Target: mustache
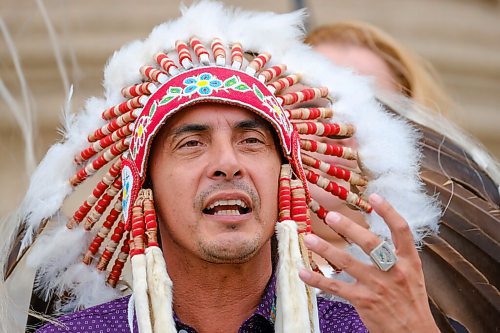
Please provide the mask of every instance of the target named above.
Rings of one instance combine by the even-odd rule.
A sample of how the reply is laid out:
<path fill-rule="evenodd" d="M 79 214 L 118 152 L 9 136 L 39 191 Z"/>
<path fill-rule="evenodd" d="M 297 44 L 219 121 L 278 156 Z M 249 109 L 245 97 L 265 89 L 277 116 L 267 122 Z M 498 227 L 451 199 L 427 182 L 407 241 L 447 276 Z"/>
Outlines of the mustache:
<path fill-rule="evenodd" d="M 225 182 L 211 185 L 208 189 L 203 190 L 203 191 L 196 195 L 194 202 L 194 208 L 197 210 L 202 210 L 207 198 L 216 193 L 220 191 L 229 190 L 237 190 L 246 193 L 250 198 L 252 202 L 253 207 L 256 208 L 260 207 L 260 198 L 256 190 L 251 187 L 245 182 L 241 180 L 232 180 Z"/>

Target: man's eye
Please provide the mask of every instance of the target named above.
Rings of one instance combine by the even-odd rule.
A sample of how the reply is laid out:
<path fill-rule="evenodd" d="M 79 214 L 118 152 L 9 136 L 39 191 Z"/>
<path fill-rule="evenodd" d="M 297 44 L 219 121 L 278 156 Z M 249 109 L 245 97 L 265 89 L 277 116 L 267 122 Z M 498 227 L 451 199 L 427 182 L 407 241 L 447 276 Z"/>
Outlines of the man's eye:
<path fill-rule="evenodd" d="M 184 143 L 180 146 L 181 148 L 184 147 L 196 147 L 201 145 L 201 142 L 197 140 L 190 140 Z"/>
<path fill-rule="evenodd" d="M 250 137 L 243 140 L 243 142 L 247 144 L 251 144 L 264 143 L 259 139 L 254 137 Z"/>

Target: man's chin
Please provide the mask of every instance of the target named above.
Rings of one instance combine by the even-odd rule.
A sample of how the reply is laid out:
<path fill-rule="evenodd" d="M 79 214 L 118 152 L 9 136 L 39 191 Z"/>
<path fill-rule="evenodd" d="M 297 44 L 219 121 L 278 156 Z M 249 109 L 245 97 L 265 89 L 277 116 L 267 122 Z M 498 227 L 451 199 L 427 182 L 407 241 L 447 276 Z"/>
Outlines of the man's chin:
<path fill-rule="evenodd" d="M 234 239 L 228 239 L 209 242 L 201 242 L 199 246 L 203 259 L 211 263 L 224 264 L 241 264 L 247 262 L 256 255 L 260 248 L 260 241 L 254 238 L 250 240 Z"/>

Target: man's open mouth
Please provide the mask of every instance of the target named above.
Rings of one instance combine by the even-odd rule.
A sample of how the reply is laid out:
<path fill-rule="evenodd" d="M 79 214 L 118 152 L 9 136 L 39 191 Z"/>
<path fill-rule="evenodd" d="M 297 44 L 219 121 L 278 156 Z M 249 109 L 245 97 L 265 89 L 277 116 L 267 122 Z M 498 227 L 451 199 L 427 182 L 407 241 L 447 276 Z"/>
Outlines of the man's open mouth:
<path fill-rule="evenodd" d="M 203 209 L 203 214 L 214 215 L 240 215 L 249 213 L 251 210 L 245 202 L 239 199 L 235 199 L 231 200 L 218 200 L 210 204 L 207 208 Z"/>

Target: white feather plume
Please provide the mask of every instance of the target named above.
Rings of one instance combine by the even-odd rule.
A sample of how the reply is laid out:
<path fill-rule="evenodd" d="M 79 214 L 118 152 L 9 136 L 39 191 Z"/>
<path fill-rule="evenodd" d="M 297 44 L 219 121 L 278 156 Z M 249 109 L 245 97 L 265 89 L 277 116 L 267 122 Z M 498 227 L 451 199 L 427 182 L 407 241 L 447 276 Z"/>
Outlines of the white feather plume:
<path fill-rule="evenodd" d="M 62 215 L 59 220 L 59 225 L 44 233 L 35 244 L 27 259 L 27 264 L 32 267 L 38 267 L 36 282 L 36 288 L 44 299 L 49 299 L 52 293 L 60 294 L 71 289 L 72 294 L 59 309 L 60 312 L 69 312 L 107 302 L 120 296 L 119 291 L 106 284 L 105 272 L 96 271 L 95 267 L 82 264 L 82 255 L 88 247 L 94 234 L 85 231 L 81 226 L 69 230 L 65 225 L 67 221 Z M 64 249 L 64 255 L 61 255 L 61 249 Z"/>

